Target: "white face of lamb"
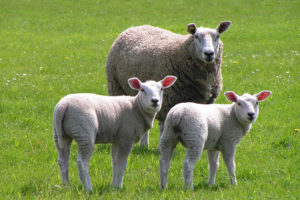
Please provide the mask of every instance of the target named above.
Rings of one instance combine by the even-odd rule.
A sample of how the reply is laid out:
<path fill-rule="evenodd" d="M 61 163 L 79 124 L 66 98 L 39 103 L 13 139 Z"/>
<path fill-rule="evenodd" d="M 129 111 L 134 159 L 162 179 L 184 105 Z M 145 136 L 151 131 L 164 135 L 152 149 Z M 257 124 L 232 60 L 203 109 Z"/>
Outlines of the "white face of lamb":
<path fill-rule="evenodd" d="M 159 82 L 152 81 L 148 81 L 144 83 L 142 83 L 140 91 L 141 98 L 141 102 L 143 107 L 146 112 L 157 112 L 161 109 L 163 93 L 162 84 Z"/>
<path fill-rule="evenodd" d="M 253 123 L 257 119 L 259 111 L 258 100 L 253 96 L 248 94 L 244 94 L 243 96 L 237 98 L 236 105 L 235 109 L 237 117 L 238 118 L 240 122 L 247 123 Z"/>

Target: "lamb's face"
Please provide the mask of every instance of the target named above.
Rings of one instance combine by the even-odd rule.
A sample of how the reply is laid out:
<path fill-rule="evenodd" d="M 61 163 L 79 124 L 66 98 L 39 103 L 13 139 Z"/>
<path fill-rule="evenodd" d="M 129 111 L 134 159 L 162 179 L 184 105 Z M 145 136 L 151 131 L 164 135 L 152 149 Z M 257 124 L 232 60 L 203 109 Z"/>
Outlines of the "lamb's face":
<path fill-rule="evenodd" d="M 163 91 L 162 84 L 159 82 L 152 81 L 148 81 L 144 83 L 142 83 L 141 88 L 139 92 L 139 98 L 140 96 L 142 106 L 146 112 L 151 113 L 158 112 L 161 108 L 162 103 Z"/>
<path fill-rule="evenodd" d="M 175 82 L 177 78 L 174 76 L 167 76 L 162 80 L 157 82 L 155 81 L 147 81 L 143 83 L 137 78 L 136 77 L 128 79 L 129 86 L 133 89 L 139 91 L 138 96 L 138 100 L 144 111 L 148 113 L 155 113 L 159 111 L 161 109 L 163 96 L 163 90 L 172 86 Z"/>
<path fill-rule="evenodd" d="M 195 51 L 195 54 L 198 58 L 206 63 L 213 63 L 215 60 L 219 52 L 218 52 L 220 40 L 220 35 L 227 30 L 231 23 L 232 22 L 221 22 L 217 28 L 216 29 L 206 28 L 202 28 L 204 27 L 197 28 L 195 24 L 188 24 L 187 27 L 187 31 L 193 35 Z"/>
<path fill-rule="evenodd" d="M 241 123 L 246 124 L 253 123 L 257 119 L 259 111 L 258 101 L 256 97 L 253 96 L 248 94 L 244 94 L 243 96 L 237 98 L 237 100 L 235 104 L 235 109 L 236 115 L 238 119 Z"/>
<path fill-rule="evenodd" d="M 226 97 L 230 102 L 234 102 L 234 108 L 235 114 L 240 123 L 245 124 L 249 124 L 255 122 L 258 116 L 259 110 L 258 103 L 259 101 L 263 101 L 271 95 L 271 91 L 262 91 L 259 93 L 254 95 L 246 94 L 245 94 L 241 96 L 236 95 L 233 91 L 229 91 L 224 93 Z"/>

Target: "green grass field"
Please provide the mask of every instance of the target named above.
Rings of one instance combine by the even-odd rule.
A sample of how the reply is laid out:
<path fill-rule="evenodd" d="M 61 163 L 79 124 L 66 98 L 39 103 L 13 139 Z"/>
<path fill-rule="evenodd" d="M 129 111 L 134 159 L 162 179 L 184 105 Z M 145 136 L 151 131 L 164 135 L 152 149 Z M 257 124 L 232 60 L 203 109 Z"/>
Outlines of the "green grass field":
<path fill-rule="evenodd" d="M 300 55 L 300 0 L 229 0 L 211 1 L 187 0 L 154 1 L 146 0 L 109 1 L 101 0 L 43 0 L 0 0 L 0 199 L 260 199 L 300 199 Z M 272 97 L 260 104 L 260 116 L 250 132 L 238 146 L 236 157 L 237 186 L 231 186 L 225 165 L 221 159 L 215 187 L 207 187 L 208 173 L 206 151 L 196 165 L 194 173 L 194 191 L 183 191 L 182 164 L 185 153 L 184 148 L 179 145 L 172 160 L 168 181 L 168 189 L 162 192 L 159 187 L 159 155 L 156 151 L 159 133 L 157 123 L 151 131 L 149 149 L 140 149 L 137 144 L 129 158 L 124 178 L 124 188 L 116 191 L 110 187 L 111 173 L 110 145 L 98 145 L 90 161 L 90 172 L 94 190 L 91 196 L 82 190 L 76 167 L 77 144 L 73 143 L 70 164 L 70 173 L 71 189 L 62 189 L 57 160 L 57 154 L 52 137 L 52 117 L 53 109 L 59 99 L 70 93 L 88 92 L 106 95 L 105 63 L 110 48 L 119 33 L 132 26 L 149 24 L 171 30 L 177 33 L 186 34 L 186 24 L 193 22 L 200 26 L 215 27 L 223 20 L 232 20 L 232 25 L 222 37 L 224 43 L 223 68 L 223 91 L 232 90 L 239 94 L 246 92 L 256 93 L 264 89 L 272 90 Z M 217 103 L 227 103 L 222 94 L 218 98 Z"/>

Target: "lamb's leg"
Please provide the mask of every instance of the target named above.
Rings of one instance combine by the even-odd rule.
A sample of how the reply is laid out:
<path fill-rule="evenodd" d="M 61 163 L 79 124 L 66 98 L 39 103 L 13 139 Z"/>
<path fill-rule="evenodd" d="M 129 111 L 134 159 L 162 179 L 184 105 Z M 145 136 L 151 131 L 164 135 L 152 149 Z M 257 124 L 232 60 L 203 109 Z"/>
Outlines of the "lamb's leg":
<path fill-rule="evenodd" d="M 56 147 L 58 151 L 58 163 L 60 168 L 60 172 L 62 180 L 63 186 L 69 186 L 69 173 L 68 175 L 69 162 L 70 148 L 72 140 L 70 139 L 66 139 L 66 142 L 64 142 L 65 146 L 63 148 L 59 147 L 57 135 L 55 133 L 54 138 L 54 139 L 56 146 Z"/>
<path fill-rule="evenodd" d="M 159 146 L 161 152 L 160 165 L 160 180 L 161 188 L 164 189 L 166 188 L 167 179 L 170 163 L 174 150 L 177 145 L 179 141 L 178 137 L 179 136 L 174 134 L 172 126 L 167 126 L 170 127 L 166 129 L 164 133 L 160 139 Z"/>
<path fill-rule="evenodd" d="M 178 142 L 176 143 L 175 144 L 167 140 L 162 139 L 160 143 L 161 156 L 160 161 L 160 180 L 161 188 L 163 189 L 167 188 L 166 187 L 168 172 L 169 168 L 171 159 L 175 148 Z"/>
<path fill-rule="evenodd" d="M 140 147 L 142 148 L 150 146 L 149 145 L 149 131 L 147 131 L 142 137 L 140 140 Z"/>
<path fill-rule="evenodd" d="M 164 125 L 165 121 L 159 121 L 160 137 L 161 139 L 164 129 Z"/>
<path fill-rule="evenodd" d="M 187 151 L 186 156 L 183 163 L 183 171 L 184 185 L 184 189 L 187 190 L 188 188 L 193 189 L 193 174 L 194 166 L 196 162 L 200 157 L 203 150 L 204 145 L 202 144 L 198 145 L 200 146 L 187 147 Z"/>
<path fill-rule="evenodd" d="M 92 185 L 90 180 L 89 169 L 89 160 L 93 152 L 94 146 L 94 144 L 82 145 L 79 144 L 78 149 L 77 164 L 79 175 L 82 185 L 84 185 L 85 190 L 91 192 L 92 192 Z"/>
<path fill-rule="evenodd" d="M 122 186 L 123 180 L 123 176 L 127 166 L 127 162 L 129 154 L 131 151 L 133 144 L 127 144 L 125 145 L 118 145 L 117 147 L 117 151 L 115 154 L 115 158 L 116 162 L 114 178 L 113 177 L 114 183 L 112 184 L 116 187 L 121 188 Z"/>
<path fill-rule="evenodd" d="M 215 150 L 207 150 L 207 152 L 209 163 L 209 180 L 208 184 L 210 185 L 214 185 L 215 183 L 215 176 L 219 166 L 219 151 Z"/>
<path fill-rule="evenodd" d="M 230 177 L 230 181 L 232 185 L 236 185 L 237 183 L 235 172 L 235 162 L 234 158 L 235 152 L 235 147 L 229 147 L 231 148 L 226 147 L 224 151 L 222 151 L 223 159 L 227 167 L 228 172 Z"/>
<path fill-rule="evenodd" d="M 111 144 L 111 150 L 112 166 L 112 173 L 113 177 L 112 181 L 111 186 L 114 186 L 115 182 L 116 175 L 117 171 L 116 173 L 117 159 L 117 153 L 118 149 L 116 144 Z"/>

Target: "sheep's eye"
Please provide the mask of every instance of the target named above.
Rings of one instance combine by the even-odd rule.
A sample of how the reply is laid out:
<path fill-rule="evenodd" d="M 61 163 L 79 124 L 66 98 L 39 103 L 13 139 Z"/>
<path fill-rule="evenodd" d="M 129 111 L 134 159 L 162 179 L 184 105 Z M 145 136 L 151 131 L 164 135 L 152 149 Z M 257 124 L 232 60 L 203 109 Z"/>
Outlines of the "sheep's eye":
<path fill-rule="evenodd" d="M 241 106 L 241 103 L 238 103 L 238 106 Z"/>
<path fill-rule="evenodd" d="M 258 105 L 258 102 L 256 102 L 256 105 Z"/>
<path fill-rule="evenodd" d="M 145 91 L 142 87 L 141 92 L 145 92 Z"/>

